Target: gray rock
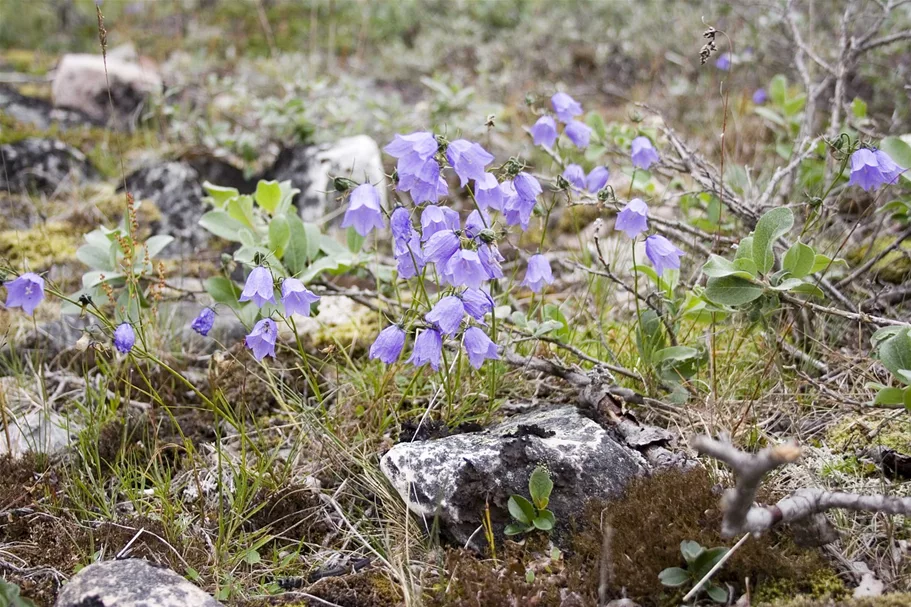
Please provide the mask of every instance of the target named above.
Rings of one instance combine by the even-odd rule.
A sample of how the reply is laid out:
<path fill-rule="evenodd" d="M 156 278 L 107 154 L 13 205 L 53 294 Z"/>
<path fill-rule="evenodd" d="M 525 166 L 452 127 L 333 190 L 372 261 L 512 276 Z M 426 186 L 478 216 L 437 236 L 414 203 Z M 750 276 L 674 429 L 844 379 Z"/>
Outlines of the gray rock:
<path fill-rule="evenodd" d="M 118 124 L 128 124 L 134 122 L 138 111 L 150 95 L 163 89 L 161 77 L 153 66 L 124 60 L 114 56 L 108 56 L 106 62 L 101 55 L 85 54 L 66 54 L 59 62 L 52 88 L 52 92 L 55 106 L 80 111 L 96 120 L 105 121 L 111 119 Z"/>
<path fill-rule="evenodd" d="M 506 504 L 513 493 L 528 497 L 528 478 L 536 466 L 545 465 L 550 472 L 554 487 L 549 507 L 556 517 L 555 539 L 560 540 L 568 530 L 569 522 L 578 515 L 587 499 L 618 497 L 631 479 L 646 472 L 649 467 L 644 457 L 594 421 L 582 415 L 575 407 L 567 406 L 517 415 L 482 432 L 462 434 L 434 440 L 397 444 L 381 459 L 381 469 L 413 512 L 431 522 L 436 515 L 455 541 L 461 544 L 471 541 L 477 548 L 483 542 L 476 533 L 488 503 L 494 528 L 499 532 L 510 520 Z"/>
<path fill-rule="evenodd" d="M 207 210 L 202 200 L 205 195 L 201 185 L 203 180 L 196 169 L 183 162 L 167 162 L 139 169 L 127 177 L 126 182 L 136 201 L 151 200 L 161 212 L 161 219 L 150 226 L 154 234 L 168 234 L 176 238 L 160 255 L 166 258 L 186 257 L 200 251 L 209 241 L 208 233 L 198 225 L 198 221 Z"/>
<path fill-rule="evenodd" d="M 0 454 L 10 454 L 16 458 L 29 451 L 52 454 L 62 451 L 68 447 L 72 438 L 81 430 L 81 426 L 52 410 L 39 409 L 23 415 L 14 415 L 10 420 L 9 428 L 0 431 Z M 5 439 L 9 435 L 9 444 Z"/>
<path fill-rule="evenodd" d="M 339 209 L 341 196 L 335 189 L 333 182 L 334 177 L 345 177 L 359 183 L 369 182 L 377 186 L 380 192 L 382 205 L 386 204 L 385 177 L 379 146 L 373 139 L 365 135 L 341 139 L 331 144 L 287 148 L 281 152 L 266 177 L 280 181 L 290 180 L 293 186 L 302 190 L 296 202 L 305 221 L 316 221 Z"/>
<path fill-rule="evenodd" d="M 0 146 L 5 162 L 5 170 L 0 172 L 0 190 L 8 189 L 13 192 L 22 193 L 34 190 L 43 193 L 48 194 L 61 187 L 97 178 L 97 173 L 82 152 L 58 140 L 51 139 L 29 138 L 13 143 Z"/>
<path fill-rule="evenodd" d="M 99 562 L 87 567 L 74 576 L 62 589 L 55 603 L 55 607 L 217 607 L 222 604 L 176 573 L 166 568 L 160 568 L 140 558 Z"/>
<path fill-rule="evenodd" d="M 83 126 L 96 123 L 90 117 L 78 111 L 56 108 L 50 103 L 44 99 L 22 95 L 11 87 L 0 85 L 0 110 L 18 122 L 36 127 L 40 129 L 47 129 L 55 124 L 64 129 Z"/>

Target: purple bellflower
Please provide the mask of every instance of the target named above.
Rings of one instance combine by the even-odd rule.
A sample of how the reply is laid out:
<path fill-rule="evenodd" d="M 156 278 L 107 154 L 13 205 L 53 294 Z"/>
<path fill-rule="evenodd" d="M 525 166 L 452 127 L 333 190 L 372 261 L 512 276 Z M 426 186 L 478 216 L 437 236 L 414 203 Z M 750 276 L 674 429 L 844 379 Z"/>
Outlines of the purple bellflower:
<path fill-rule="evenodd" d="M 213 326 L 215 318 L 215 313 L 213 309 L 209 307 L 204 307 L 190 325 L 192 330 L 202 336 L 207 336 Z"/>
<path fill-rule="evenodd" d="M 247 279 L 239 301 L 244 302 L 252 299 L 256 306 L 261 308 L 266 302 L 275 304 L 273 279 L 269 269 L 263 266 L 258 266 L 251 271 Z"/>
<path fill-rule="evenodd" d="M 647 170 L 655 163 L 659 161 L 659 157 L 650 140 L 644 136 L 639 136 L 634 139 L 631 144 L 631 159 L 633 166 L 639 169 Z"/>
<path fill-rule="evenodd" d="M 424 246 L 424 256 L 425 262 L 432 262 L 437 265 L 438 271 L 442 272 L 449 260 L 460 247 L 460 240 L 453 230 L 446 229 L 436 233 L 428 240 Z"/>
<path fill-rule="evenodd" d="M 558 136 L 556 123 L 552 117 L 548 116 L 541 116 L 531 128 L 530 131 L 533 138 L 534 146 L 543 145 L 549 147 L 553 146 Z"/>
<path fill-rule="evenodd" d="M 450 230 L 454 231 L 459 229 L 460 225 L 459 215 L 456 211 L 448 207 L 442 207 L 435 205 L 429 205 L 422 211 L 421 216 L 422 240 L 426 242 L 436 233 L 443 230 Z"/>
<path fill-rule="evenodd" d="M 731 57 L 729 53 L 722 53 L 716 61 L 715 65 L 717 69 L 724 71 L 729 71 L 731 67 L 732 63 Z"/>
<path fill-rule="evenodd" d="M 411 363 L 416 367 L 420 367 L 428 363 L 434 371 L 439 370 L 441 358 L 442 344 L 442 336 L 438 330 L 432 328 L 423 330 L 416 337 L 411 356 L 406 362 Z"/>
<path fill-rule="evenodd" d="M 848 185 L 856 185 L 867 191 L 872 191 L 882 186 L 895 182 L 903 171 L 892 159 L 887 153 L 881 150 L 861 148 L 854 152 L 850 158 L 850 177 Z"/>
<path fill-rule="evenodd" d="M 447 148 L 446 157 L 460 179 L 460 184 L 462 188 L 471 180 L 477 180 L 483 178 L 485 167 L 494 160 L 494 156 L 488 152 L 479 144 L 462 139 L 451 141 Z"/>
<path fill-rule="evenodd" d="M 448 281 L 455 286 L 465 286 L 471 288 L 479 288 L 483 282 L 489 278 L 488 274 L 484 266 L 481 262 L 479 254 L 475 251 L 467 249 L 459 249 L 450 258 L 447 264 L 445 274 Z"/>
<path fill-rule="evenodd" d="M 569 123 L 576 116 L 582 114 L 582 106 L 569 95 L 562 92 L 558 92 L 552 96 L 551 103 L 555 113 L 560 120 L 565 123 Z"/>
<path fill-rule="evenodd" d="M 400 246 L 405 246 L 410 240 L 415 233 L 408 210 L 403 207 L 397 207 L 393 212 L 390 219 L 391 230 L 397 251 Z"/>
<path fill-rule="evenodd" d="M 277 327 L 274 321 L 268 318 L 257 321 L 250 334 L 245 337 L 245 346 L 250 349 L 254 357 L 257 361 L 261 361 L 265 356 L 270 356 L 275 357 L 275 347 L 277 340 Z"/>
<path fill-rule="evenodd" d="M 21 307 L 24 312 L 28 315 L 32 315 L 35 309 L 44 298 L 44 279 L 37 274 L 31 272 L 27 272 L 10 281 L 4 283 L 7 289 L 7 299 L 5 304 L 7 308 Z"/>
<path fill-rule="evenodd" d="M 569 164 L 563 172 L 562 176 L 567 182 L 580 189 L 585 189 L 586 184 L 584 168 L 577 164 Z"/>
<path fill-rule="evenodd" d="M 577 148 L 583 149 L 588 147 L 590 140 L 592 129 L 582 122 L 577 120 L 573 120 L 568 123 L 565 129 L 565 134 Z"/>
<path fill-rule="evenodd" d="M 485 360 L 491 359 L 498 360 L 497 345 L 478 327 L 470 327 L 463 333 L 463 346 L 471 364 L 476 369 L 480 369 Z"/>
<path fill-rule="evenodd" d="M 480 261 L 489 279 L 493 280 L 503 278 L 504 274 L 501 265 L 504 260 L 503 256 L 499 252 L 498 247 L 495 243 L 485 244 L 483 243 L 478 246 L 478 253 Z"/>
<path fill-rule="evenodd" d="M 357 233 L 366 237 L 374 228 L 381 229 L 385 224 L 378 191 L 372 184 L 366 183 L 355 188 L 351 193 L 348 206 L 341 224 L 343 228 L 353 226 Z"/>
<path fill-rule="evenodd" d="M 458 330 L 465 315 L 465 310 L 462 300 L 458 297 L 450 295 L 439 300 L 430 311 L 425 316 L 425 320 L 436 327 L 443 335 L 452 335 Z"/>
<path fill-rule="evenodd" d="M 634 198 L 619 212 L 615 224 L 615 229 L 625 232 L 628 237 L 634 239 L 648 228 L 648 207 L 645 202 L 638 198 Z"/>
<path fill-rule="evenodd" d="M 464 307 L 465 312 L 474 319 L 479 322 L 483 322 L 484 317 L 493 310 L 494 304 L 489 294 L 481 289 L 474 289 L 468 288 L 460 294 Z"/>
<path fill-rule="evenodd" d="M 288 278 L 283 280 L 281 288 L 282 296 L 282 304 L 284 305 L 286 314 L 289 315 L 297 313 L 306 316 L 310 315 L 311 304 L 319 301 L 320 297 L 308 290 L 301 281 L 295 278 Z"/>
<path fill-rule="evenodd" d="M 499 183 L 494 175 L 490 173 L 484 173 L 481 177 L 475 181 L 475 198 L 479 207 L 483 209 L 491 208 L 502 211 L 503 207 L 503 194 Z"/>
<path fill-rule="evenodd" d="M 765 104 L 768 98 L 767 91 L 763 88 L 759 88 L 755 90 L 752 96 L 752 100 L 755 105 L 761 105 Z"/>
<path fill-rule="evenodd" d="M 391 325 L 381 331 L 372 345 L 369 352 L 369 359 L 377 359 L 386 364 L 392 364 L 398 359 L 404 346 L 406 338 L 406 334 L 402 328 L 396 325 Z"/>
<path fill-rule="evenodd" d="M 135 333 L 133 328 L 129 323 L 125 322 L 119 325 L 115 330 L 113 334 L 113 343 L 115 347 L 120 353 L 125 354 L 131 351 L 135 343 Z"/>
<path fill-rule="evenodd" d="M 439 146 L 433 134 L 429 132 L 415 132 L 408 135 L 396 135 L 393 141 L 384 148 L 387 153 L 398 159 L 397 170 L 399 181 L 397 187 L 398 191 L 409 192 L 415 203 L 436 202 L 441 195 L 446 195 L 448 188 L 440 173 L 439 165 L 434 157 Z"/>
<path fill-rule="evenodd" d="M 400 277 L 404 279 L 409 279 L 415 276 L 422 270 L 425 265 L 424 255 L 417 234 L 413 234 L 408 242 L 401 245 L 396 241 L 395 257 L 397 264 L 397 269 Z"/>
<path fill-rule="evenodd" d="M 680 257 L 685 253 L 674 245 L 663 236 L 659 235 L 650 235 L 645 242 L 645 247 L 646 255 L 654 266 L 657 274 L 661 277 L 665 270 L 680 268 Z"/>
<path fill-rule="evenodd" d="M 592 193 L 596 193 L 606 186 L 610 174 L 609 171 L 605 166 L 598 166 L 593 168 L 586 178 L 586 183 L 585 188 Z"/>
<path fill-rule="evenodd" d="M 483 210 L 480 211 L 476 209 L 470 213 L 465 222 L 465 233 L 468 237 L 473 239 L 477 237 L 483 230 L 488 229 L 493 225 L 489 214 Z"/>
<path fill-rule="evenodd" d="M 554 279 L 550 265 L 545 256 L 540 254 L 535 254 L 529 259 L 525 277 L 521 284 L 522 286 L 526 286 L 536 293 L 540 292 L 543 287 L 553 283 Z"/>

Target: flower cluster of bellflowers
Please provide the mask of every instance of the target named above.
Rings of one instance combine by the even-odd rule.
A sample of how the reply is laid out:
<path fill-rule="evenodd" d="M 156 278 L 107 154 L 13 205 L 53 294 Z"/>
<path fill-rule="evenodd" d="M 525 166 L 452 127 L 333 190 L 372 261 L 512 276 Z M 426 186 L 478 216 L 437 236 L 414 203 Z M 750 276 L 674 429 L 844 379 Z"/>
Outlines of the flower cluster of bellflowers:
<path fill-rule="evenodd" d="M 498 227 L 515 226 L 526 231 L 543 188 L 537 179 L 513 162 L 496 171 L 488 170 L 495 157 L 477 143 L 464 139 L 447 141 L 429 132 L 417 132 L 398 136 L 383 149 L 396 159 L 397 191 L 409 194 L 414 206 L 397 206 L 388 214 L 398 277 L 407 280 L 415 278 L 436 282 L 438 289 L 433 301 L 422 302 L 424 310 L 383 329 L 370 348 L 370 358 L 389 364 L 396 362 L 411 343 L 407 362 L 417 367 L 428 365 L 435 371 L 442 365 L 444 344 L 448 339 L 458 342 L 473 367 L 480 368 L 486 360 L 499 359 L 498 348 L 488 334 L 486 317 L 493 311 L 494 303 L 489 293 L 489 284 L 504 277 L 497 241 Z M 554 281 L 549 262 L 542 254 L 530 257 L 523 284 L 537 292 Z M 444 203 L 450 192 L 444 171 L 452 171 L 459 180 L 460 187 L 468 189 L 476 208 L 463 218 L 456 210 Z M 353 194 L 344 221 L 357 228 L 360 215 L 367 213 L 365 205 L 355 205 Z M 374 216 L 379 207 L 378 199 L 370 208 Z"/>

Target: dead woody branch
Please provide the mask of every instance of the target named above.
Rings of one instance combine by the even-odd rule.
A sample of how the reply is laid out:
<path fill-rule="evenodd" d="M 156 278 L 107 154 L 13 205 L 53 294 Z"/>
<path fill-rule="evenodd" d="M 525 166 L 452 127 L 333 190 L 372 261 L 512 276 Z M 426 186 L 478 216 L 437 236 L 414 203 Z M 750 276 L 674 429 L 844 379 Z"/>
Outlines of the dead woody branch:
<path fill-rule="evenodd" d="M 801 489 L 771 506 L 754 505 L 756 493 L 764 476 L 780 466 L 796 461 L 800 455 L 800 449 L 796 444 L 788 443 L 765 448 L 755 454 L 749 454 L 738 449 L 731 444 L 705 436 L 698 436 L 692 443 L 699 453 L 712 457 L 727 464 L 734 472 L 736 479 L 735 487 L 726 491 L 722 505 L 724 512 L 722 534 L 728 538 L 746 533 L 760 534 L 780 523 L 797 522 L 833 509 L 839 509 L 895 515 L 911 515 L 911 497 L 896 497 L 881 495 L 863 495 L 812 488 Z"/>

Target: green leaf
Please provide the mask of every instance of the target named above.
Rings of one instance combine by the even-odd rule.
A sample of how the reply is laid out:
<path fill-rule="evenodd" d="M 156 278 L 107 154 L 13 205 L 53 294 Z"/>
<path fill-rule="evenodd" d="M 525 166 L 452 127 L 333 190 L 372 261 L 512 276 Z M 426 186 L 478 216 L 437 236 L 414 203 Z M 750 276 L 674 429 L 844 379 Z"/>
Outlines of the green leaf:
<path fill-rule="evenodd" d="M 272 181 L 260 180 L 257 185 L 254 195 L 254 199 L 259 206 L 270 213 L 274 213 L 278 207 L 282 199 L 282 189 L 277 181 Z"/>
<path fill-rule="evenodd" d="M 113 250 L 116 245 L 109 243 L 107 248 L 104 249 L 92 244 L 86 244 L 78 248 L 76 254 L 77 259 L 90 268 L 101 271 L 113 272 L 115 268 Z"/>
<path fill-rule="evenodd" d="M 888 154 L 897 165 L 904 169 L 911 168 L 911 145 L 903 138 L 892 136 L 882 140 L 880 148 Z M 911 182 L 911 177 L 908 170 L 901 174 L 904 180 Z"/>
<path fill-rule="evenodd" d="M 748 303 L 760 297 L 763 291 L 761 287 L 745 279 L 735 276 L 729 276 L 718 278 L 709 278 L 704 295 L 711 301 L 722 305 L 737 306 Z"/>
<path fill-rule="evenodd" d="M 533 519 L 533 523 L 534 527 L 542 531 L 549 531 L 553 529 L 555 525 L 555 518 L 552 512 L 548 510 L 544 510 L 538 513 L 538 516 Z"/>
<path fill-rule="evenodd" d="M 904 406 L 907 411 L 911 412 L 911 387 L 904 389 Z"/>
<path fill-rule="evenodd" d="M 331 257 L 324 257 L 311 264 L 298 278 L 306 285 L 323 272 L 338 272 L 348 268 L 352 262 L 352 258 L 341 258 L 333 256 Z"/>
<path fill-rule="evenodd" d="M 752 250 L 752 258 L 760 272 L 764 274 L 769 272 L 774 264 L 774 257 L 773 246 L 776 240 L 788 232 L 794 224 L 794 214 L 788 207 L 779 207 L 766 212 L 758 221 L 753 235 Z"/>
<path fill-rule="evenodd" d="M 906 389 L 891 387 L 887 387 L 880 390 L 876 395 L 872 404 L 881 405 L 902 405 L 904 402 Z"/>
<path fill-rule="evenodd" d="M 787 278 L 779 283 L 778 285 L 769 288 L 775 291 L 791 291 L 796 288 L 807 283 L 798 278 Z"/>
<path fill-rule="evenodd" d="M 291 235 L 291 231 L 290 224 L 287 218 L 281 215 L 275 215 L 269 223 L 269 230 L 268 234 L 269 248 L 275 252 L 276 257 L 282 258 L 289 243 Z"/>
<path fill-rule="evenodd" d="M 216 207 L 223 207 L 226 202 L 230 199 L 239 196 L 239 191 L 235 188 L 218 186 L 206 181 L 202 185 L 215 204 Z"/>
<path fill-rule="evenodd" d="M 226 212 L 234 219 L 255 231 L 255 218 L 253 210 L 253 198 L 248 195 L 242 195 L 228 201 L 225 206 Z"/>
<path fill-rule="evenodd" d="M 714 602 L 724 604 L 728 602 L 728 591 L 724 588 L 717 585 L 709 585 L 706 590 L 708 595 Z"/>
<path fill-rule="evenodd" d="M 289 230 L 289 239 L 284 252 L 283 261 L 292 275 L 297 275 L 305 270 L 310 259 L 309 251 L 311 250 L 311 245 L 305 225 L 298 216 L 292 215 L 286 218 L 286 222 Z"/>
<path fill-rule="evenodd" d="M 787 124 L 786 120 L 775 110 L 771 108 L 762 106 L 757 106 L 752 110 L 759 116 L 773 123 L 786 128 Z"/>
<path fill-rule="evenodd" d="M 855 97 L 852 103 L 852 112 L 855 117 L 861 119 L 867 117 L 867 104 L 860 97 Z"/>
<path fill-rule="evenodd" d="M 216 303 L 225 305 L 235 310 L 240 309 L 241 305 L 238 301 L 242 291 L 240 287 L 226 277 L 211 277 L 206 280 L 205 285 L 206 290 Z"/>
<path fill-rule="evenodd" d="M 793 118 L 799 114 L 804 109 L 806 101 L 806 94 L 799 94 L 787 100 L 783 107 L 784 114 L 789 118 Z"/>
<path fill-rule="evenodd" d="M 244 562 L 250 565 L 254 565 L 261 562 L 261 556 L 257 550 L 252 549 L 247 551 L 244 558 Z"/>
<path fill-rule="evenodd" d="M 516 520 L 529 526 L 535 517 L 535 509 L 531 502 L 519 495 L 513 495 L 509 498 L 508 505 L 508 509 L 511 516 Z"/>
<path fill-rule="evenodd" d="M 563 340 L 567 340 L 570 338 L 571 332 L 568 321 L 559 306 L 552 304 L 545 304 L 544 309 L 544 316 L 553 321 L 559 323 L 559 329 L 556 334 L 557 337 Z"/>
<path fill-rule="evenodd" d="M 680 551 L 687 563 L 693 563 L 704 552 L 704 548 L 697 542 L 692 540 L 682 540 L 680 546 Z"/>
<path fill-rule="evenodd" d="M 206 213 L 199 220 L 199 225 L 216 236 L 234 242 L 241 242 L 240 237 L 241 230 L 245 228 L 245 224 L 233 218 L 227 211 L 219 210 L 214 210 Z"/>
<path fill-rule="evenodd" d="M 319 226 L 309 222 L 304 222 L 304 227 L 307 237 L 307 249 L 306 253 L 308 262 L 315 260 L 321 251 L 321 242 L 324 236 Z"/>
<path fill-rule="evenodd" d="M 601 115 L 595 112 L 589 112 L 586 117 L 586 124 L 594 130 L 598 137 L 603 143 L 607 138 L 607 131 L 605 123 Z"/>
<path fill-rule="evenodd" d="M 907 384 L 911 384 L 911 382 L 904 378 L 899 373 L 900 370 L 904 370 L 911 369 L 911 336 L 909 336 L 909 328 L 897 333 L 893 336 L 882 343 L 879 348 L 879 357 L 884 366 L 901 382 Z"/>
<path fill-rule="evenodd" d="M 690 581 L 690 576 L 687 571 L 679 567 L 672 567 L 662 570 L 659 574 L 659 580 L 664 586 L 671 587 L 678 587 Z"/>
<path fill-rule="evenodd" d="M 504 531 L 505 535 L 510 536 L 518 535 L 526 532 L 531 530 L 534 526 L 518 523 L 510 523 L 505 527 Z"/>
<path fill-rule="evenodd" d="M 346 240 L 348 248 L 352 253 L 359 253 L 365 241 L 365 237 L 361 236 L 352 226 L 348 228 L 346 235 Z"/>
<path fill-rule="evenodd" d="M 780 73 L 772 78 L 769 85 L 769 95 L 774 104 L 781 105 L 785 104 L 787 97 L 787 80 L 785 76 Z"/>
<path fill-rule="evenodd" d="M 530 495 L 535 506 L 539 510 L 544 510 L 548 506 L 550 496 L 554 486 L 548 470 L 542 466 L 537 466 L 529 477 L 529 489 Z"/>
<path fill-rule="evenodd" d="M 280 182 L 279 186 L 281 190 L 281 200 L 274 214 L 286 213 L 290 210 L 295 196 L 300 193 L 300 189 L 293 187 L 290 180 Z"/>
<path fill-rule="evenodd" d="M 694 562 L 691 568 L 696 579 L 701 579 L 722 559 L 729 549 L 725 547 L 717 547 L 708 549 L 701 553 Z"/>
<path fill-rule="evenodd" d="M 148 238 L 144 244 L 148 253 L 149 259 L 154 258 L 172 242 L 174 241 L 174 237 L 167 235 L 155 235 Z"/>
<path fill-rule="evenodd" d="M 704 265 L 702 269 L 704 274 L 711 278 L 719 278 L 727 276 L 737 276 L 749 280 L 753 276 L 748 272 L 740 270 L 736 267 L 734 263 L 718 255 L 711 255 L 709 259 Z"/>
<path fill-rule="evenodd" d="M 734 268 L 742 272 L 746 272 L 752 279 L 758 275 L 758 269 L 752 259 L 747 257 L 734 258 L 733 264 Z"/>
<path fill-rule="evenodd" d="M 810 274 L 815 262 L 815 251 L 809 246 L 798 241 L 790 247 L 784 257 L 782 264 L 783 269 L 787 270 L 794 278 L 802 278 Z"/>
<path fill-rule="evenodd" d="M 699 356 L 699 350 L 686 346 L 672 346 L 658 351 L 653 354 L 653 362 L 658 363 L 664 361 L 681 361 L 691 359 Z"/>
<path fill-rule="evenodd" d="M 753 237 L 749 236 L 742 238 L 735 252 L 734 260 L 735 264 L 741 259 L 745 259 L 753 262 L 752 256 L 753 254 Z"/>
<path fill-rule="evenodd" d="M 834 260 L 826 255 L 820 254 L 815 254 L 814 263 L 810 272 L 811 274 L 825 270 L 831 266 L 841 265 L 846 268 L 848 263 L 844 260 L 839 258 Z"/>
<path fill-rule="evenodd" d="M 878 348 L 881 342 L 891 337 L 900 332 L 905 330 L 905 328 L 900 326 L 889 326 L 878 329 L 871 337 L 871 343 L 874 348 Z"/>
<path fill-rule="evenodd" d="M 815 284 L 807 282 L 802 282 L 802 283 L 792 287 L 788 290 L 792 293 L 808 295 L 813 297 L 824 298 L 825 296 L 824 292 Z"/>

